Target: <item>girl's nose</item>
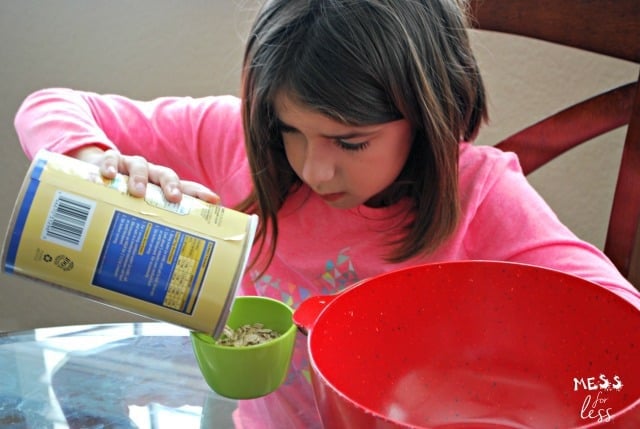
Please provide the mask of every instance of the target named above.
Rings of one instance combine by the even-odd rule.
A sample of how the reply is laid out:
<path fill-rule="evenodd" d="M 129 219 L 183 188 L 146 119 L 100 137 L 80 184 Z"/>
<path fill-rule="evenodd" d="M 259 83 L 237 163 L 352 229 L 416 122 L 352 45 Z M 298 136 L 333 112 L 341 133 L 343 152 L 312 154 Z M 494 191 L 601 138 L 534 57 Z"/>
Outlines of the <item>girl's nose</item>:
<path fill-rule="evenodd" d="M 335 162 L 331 153 L 331 146 L 325 142 L 313 143 L 308 144 L 302 171 L 303 180 L 314 189 L 321 187 L 322 183 L 330 181 L 335 176 Z"/>

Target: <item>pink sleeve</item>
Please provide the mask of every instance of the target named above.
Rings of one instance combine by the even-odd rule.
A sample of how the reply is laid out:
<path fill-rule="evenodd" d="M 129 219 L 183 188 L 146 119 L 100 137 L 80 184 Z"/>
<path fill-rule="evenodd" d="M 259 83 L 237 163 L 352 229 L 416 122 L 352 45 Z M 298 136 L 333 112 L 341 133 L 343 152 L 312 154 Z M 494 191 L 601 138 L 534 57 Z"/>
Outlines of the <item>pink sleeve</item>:
<path fill-rule="evenodd" d="M 169 97 L 146 101 L 137 101 L 116 95 L 104 95 L 61 88 L 36 91 L 25 100 L 16 114 L 15 125 L 20 142 L 26 154 L 31 158 L 40 148 L 63 153 L 88 145 L 99 145 L 105 148 L 114 148 L 125 154 L 140 154 L 153 163 L 168 166 L 175 170 L 181 178 L 200 182 L 220 192 L 220 188 L 228 185 L 232 178 L 237 177 L 239 170 L 246 174 L 246 164 L 239 99 L 230 96 L 198 98 L 182 97 Z M 240 188 L 232 189 L 234 193 L 247 191 L 247 177 L 242 176 Z"/>
<path fill-rule="evenodd" d="M 640 308 L 640 294 L 618 271 L 606 256 L 594 246 L 580 239 L 563 224 L 544 200 L 530 184 L 522 173 L 516 157 L 508 153 L 491 165 L 492 173 L 485 176 L 486 180 L 481 186 L 485 188 L 469 222 L 465 245 L 472 256 L 478 259 L 493 259 L 518 262 L 542 266 L 573 274 L 602 285 L 633 303 Z"/>

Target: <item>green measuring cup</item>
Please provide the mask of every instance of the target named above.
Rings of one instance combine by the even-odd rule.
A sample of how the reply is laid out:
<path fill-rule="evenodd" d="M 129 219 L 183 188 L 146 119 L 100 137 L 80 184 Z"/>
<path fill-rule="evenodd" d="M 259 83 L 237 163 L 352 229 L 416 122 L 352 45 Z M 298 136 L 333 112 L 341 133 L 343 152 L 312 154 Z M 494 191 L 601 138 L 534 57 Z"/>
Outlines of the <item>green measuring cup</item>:
<path fill-rule="evenodd" d="M 277 389 L 285 380 L 289 367 L 293 351 L 297 328 L 292 322 L 292 308 L 279 301 L 267 297 L 244 296 L 235 298 L 227 323 L 230 328 L 235 329 L 242 326 L 260 323 L 266 328 L 276 331 L 281 335 L 262 344 L 240 347 L 228 346 L 217 344 L 214 338 L 204 333 L 191 332 L 191 340 L 196 359 L 203 377 L 212 390 L 223 396 L 236 399 L 248 399 L 263 396 Z"/>

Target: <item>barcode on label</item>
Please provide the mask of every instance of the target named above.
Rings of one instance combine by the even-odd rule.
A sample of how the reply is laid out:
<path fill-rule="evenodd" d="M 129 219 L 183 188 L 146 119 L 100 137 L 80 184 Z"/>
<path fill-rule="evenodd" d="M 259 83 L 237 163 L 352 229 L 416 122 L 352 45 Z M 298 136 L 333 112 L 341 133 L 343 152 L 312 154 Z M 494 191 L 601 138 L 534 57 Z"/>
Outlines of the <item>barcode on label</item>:
<path fill-rule="evenodd" d="M 67 193 L 61 191 L 57 191 L 51 206 L 42 234 L 42 239 L 54 243 L 59 244 L 77 250 L 81 250 L 90 222 L 93 213 L 96 205 L 95 201 L 83 198 Z"/>

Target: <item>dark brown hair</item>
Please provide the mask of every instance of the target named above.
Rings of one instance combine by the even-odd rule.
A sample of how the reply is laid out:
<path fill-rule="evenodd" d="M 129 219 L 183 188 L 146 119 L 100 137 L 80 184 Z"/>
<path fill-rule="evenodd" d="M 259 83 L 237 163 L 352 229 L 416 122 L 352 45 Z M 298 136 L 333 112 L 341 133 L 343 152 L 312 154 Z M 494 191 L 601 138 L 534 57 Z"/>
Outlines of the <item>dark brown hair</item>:
<path fill-rule="evenodd" d="M 433 250 L 451 234 L 459 217 L 458 190 L 458 169 L 459 141 L 475 138 L 482 121 L 487 117 L 484 87 L 469 43 L 464 3 L 456 0 L 267 0 L 258 14 L 247 41 L 242 76 L 242 109 L 247 152 L 254 183 L 253 193 L 237 208 L 258 213 L 262 220 L 258 233 L 261 254 L 270 235 L 267 263 L 273 256 L 278 235 L 277 214 L 287 196 L 301 184 L 285 157 L 273 102 L 278 93 L 284 91 L 303 104 L 334 119 L 353 125 L 379 124 L 403 118 L 410 122 L 415 135 L 407 162 L 397 180 L 384 193 L 384 201 L 391 204 L 403 197 L 411 198 L 413 212 L 402 226 L 401 239 L 390 243 L 389 261 L 399 261 Z"/>

